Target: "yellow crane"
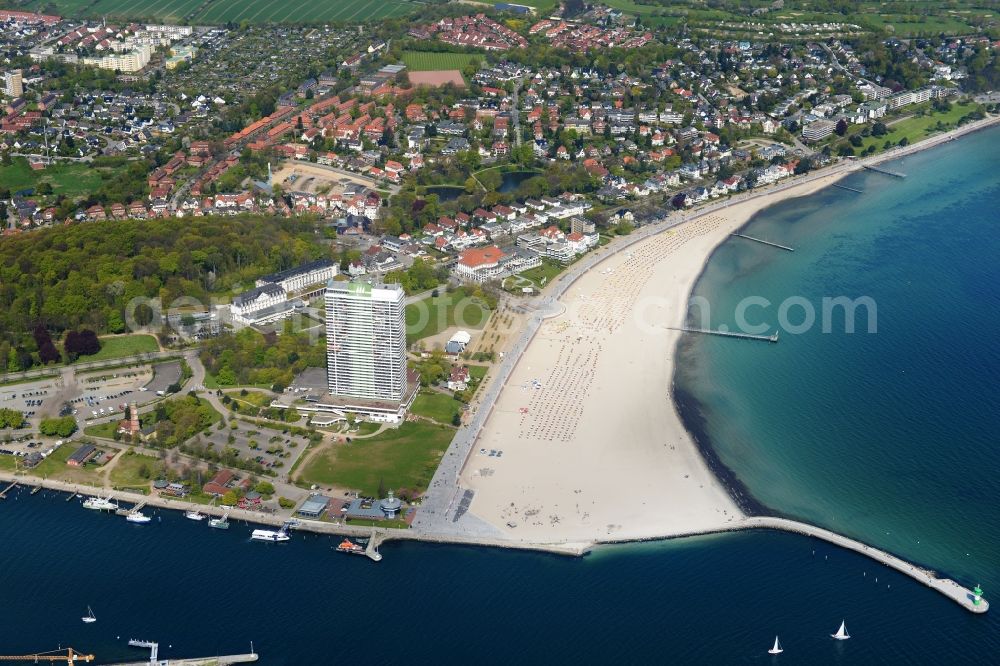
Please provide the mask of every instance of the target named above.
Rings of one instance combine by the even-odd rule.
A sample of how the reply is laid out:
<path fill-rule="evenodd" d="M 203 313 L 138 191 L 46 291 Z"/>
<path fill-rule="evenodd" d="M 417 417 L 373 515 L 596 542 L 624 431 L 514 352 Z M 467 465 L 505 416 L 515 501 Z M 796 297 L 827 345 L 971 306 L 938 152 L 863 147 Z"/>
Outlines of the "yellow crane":
<path fill-rule="evenodd" d="M 81 653 L 76 651 L 72 648 L 67 648 L 64 650 L 55 650 L 45 653 L 22 655 L 0 655 L 0 661 L 33 661 L 34 663 L 45 662 L 65 662 L 71 665 L 76 661 L 89 662 L 94 660 L 94 655 Z"/>

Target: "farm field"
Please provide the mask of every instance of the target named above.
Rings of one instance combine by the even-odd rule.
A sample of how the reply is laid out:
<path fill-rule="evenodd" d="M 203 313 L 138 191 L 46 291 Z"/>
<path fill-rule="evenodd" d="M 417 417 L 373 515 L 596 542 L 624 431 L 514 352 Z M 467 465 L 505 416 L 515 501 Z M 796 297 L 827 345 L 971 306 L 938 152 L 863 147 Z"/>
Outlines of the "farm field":
<path fill-rule="evenodd" d="M 252 23 L 302 23 L 343 21 L 361 22 L 405 15 L 418 9 L 421 5 L 410 0 L 306 0 L 300 3 L 288 3 L 281 0 L 36 0 L 25 7 L 39 12 L 45 7 L 54 6 L 59 14 L 68 17 L 100 17 L 128 19 L 148 18 L 166 22 L 206 25 L 246 21 Z"/>
<path fill-rule="evenodd" d="M 470 62 L 475 59 L 482 60 L 482 55 L 478 54 L 452 53 L 442 53 L 419 51 L 404 51 L 401 57 L 409 70 L 414 71 L 457 70 L 461 70 Z"/>

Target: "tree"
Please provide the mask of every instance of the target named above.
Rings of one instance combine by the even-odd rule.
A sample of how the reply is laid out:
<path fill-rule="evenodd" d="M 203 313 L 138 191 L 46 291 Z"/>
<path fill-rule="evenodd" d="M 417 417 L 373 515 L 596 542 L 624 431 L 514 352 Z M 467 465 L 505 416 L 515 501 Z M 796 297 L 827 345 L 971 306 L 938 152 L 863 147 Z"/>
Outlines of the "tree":
<path fill-rule="evenodd" d="M 846 133 L 848 129 L 848 124 L 845 119 L 841 118 L 836 124 L 835 131 L 837 135 L 843 137 Z"/>
<path fill-rule="evenodd" d="M 886 125 L 882 122 L 875 122 L 872 128 L 872 135 L 879 137 L 887 134 L 888 130 Z"/>
<path fill-rule="evenodd" d="M 52 341 L 51 336 L 43 325 L 40 324 L 34 329 L 33 334 L 39 353 L 40 362 L 44 365 L 61 360 L 61 356 Z"/>
<path fill-rule="evenodd" d="M 50 436 L 68 437 L 77 430 L 77 425 L 75 419 L 71 416 L 59 418 L 53 418 L 43 419 L 39 425 L 39 430 L 43 435 Z"/>
<path fill-rule="evenodd" d="M 24 415 L 19 411 L 6 408 L 0 408 L 0 429 L 5 428 L 20 428 L 24 421 Z"/>
<path fill-rule="evenodd" d="M 101 348 L 100 342 L 95 332 L 89 329 L 84 329 L 80 331 L 69 331 L 66 336 L 64 344 L 64 349 L 70 360 L 74 360 L 80 356 L 85 355 L 92 355 L 98 353 Z"/>

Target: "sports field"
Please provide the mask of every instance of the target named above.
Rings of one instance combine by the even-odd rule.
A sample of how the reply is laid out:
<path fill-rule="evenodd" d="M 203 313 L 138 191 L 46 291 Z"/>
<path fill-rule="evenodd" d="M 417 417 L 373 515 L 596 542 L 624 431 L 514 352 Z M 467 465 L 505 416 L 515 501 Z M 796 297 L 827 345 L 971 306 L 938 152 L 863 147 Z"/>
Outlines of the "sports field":
<path fill-rule="evenodd" d="M 483 60 L 482 55 L 476 54 L 416 51 L 403 51 L 402 58 L 407 67 L 411 71 L 461 70 L 473 59 Z"/>
<path fill-rule="evenodd" d="M 99 17 L 137 19 L 144 18 L 167 22 L 209 25 L 231 22 L 268 23 L 306 23 L 339 21 L 361 22 L 405 15 L 418 9 L 422 4 L 409 0 L 305 0 L 295 3 L 278 0 L 36 0 L 29 5 L 35 11 L 54 4 L 60 15 L 71 18 L 88 17 Z"/>

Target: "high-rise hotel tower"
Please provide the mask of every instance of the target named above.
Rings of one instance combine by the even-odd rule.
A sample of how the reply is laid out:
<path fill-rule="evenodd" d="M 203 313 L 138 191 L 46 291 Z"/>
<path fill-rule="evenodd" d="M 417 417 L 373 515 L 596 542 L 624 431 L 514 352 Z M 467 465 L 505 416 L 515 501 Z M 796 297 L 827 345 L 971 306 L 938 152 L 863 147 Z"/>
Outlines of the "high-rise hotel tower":
<path fill-rule="evenodd" d="M 407 394 L 407 368 L 405 318 L 404 313 L 405 299 L 403 289 L 398 285 L 373 285 L 357 282 L 340 282 L 330 281 L 325 291 L 328 390 L 332 395 L 365 400 L 390 401 L 402 401 Z"/>

